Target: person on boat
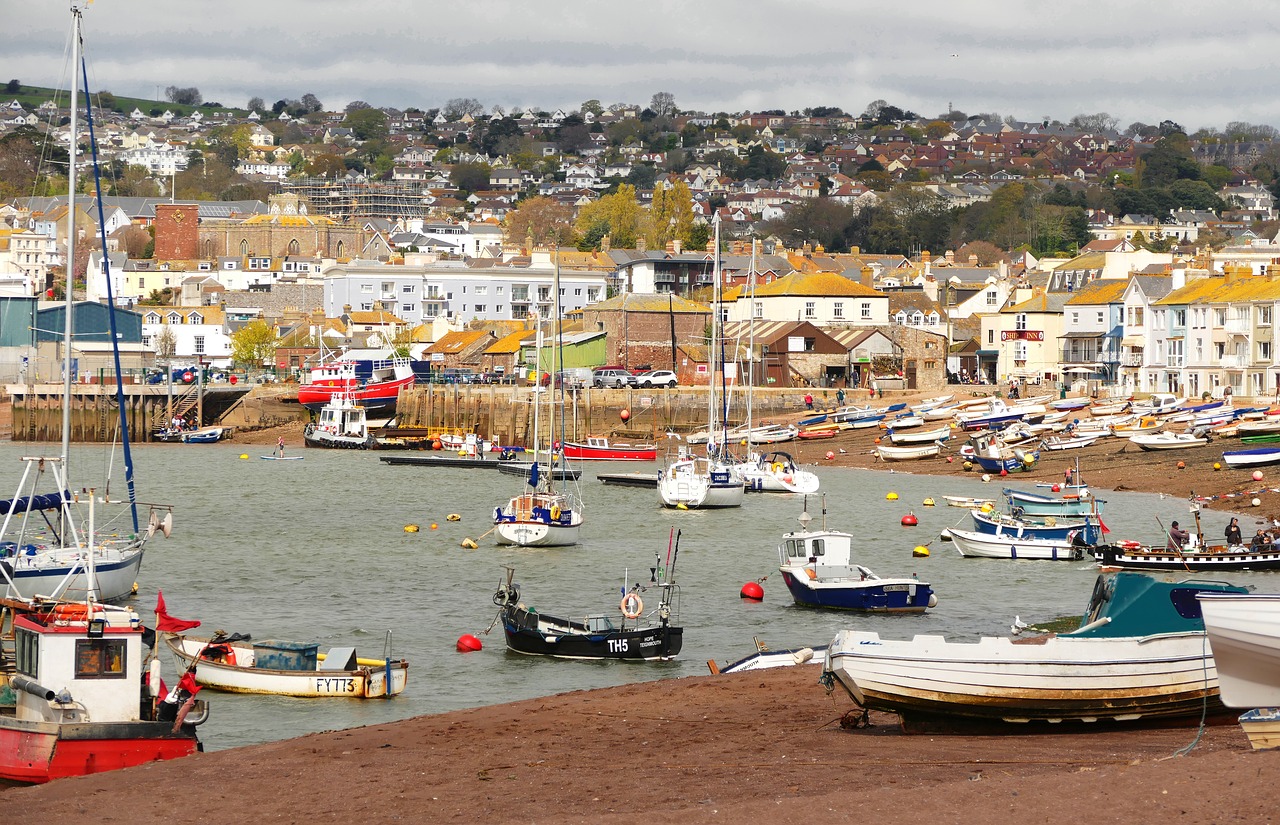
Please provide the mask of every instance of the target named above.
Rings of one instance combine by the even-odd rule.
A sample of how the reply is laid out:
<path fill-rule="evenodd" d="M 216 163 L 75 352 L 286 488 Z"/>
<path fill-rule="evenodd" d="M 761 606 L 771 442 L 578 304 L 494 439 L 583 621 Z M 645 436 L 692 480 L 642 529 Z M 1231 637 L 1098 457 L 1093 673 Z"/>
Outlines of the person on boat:
<path fill-rule="evenodd" d="M 1167 550 L 1180 551 L 1186 544 L 1190 537 L 1189 532 L 1181 529 L 1177 521 L 1172 521 L 1169 532 L 1168 541 L 1166 547 Z"/>
<path fill-rule="evenodd" d="M 277 444 L 275 454 L 278 457 L 283 458 L 284 454 L 285 442 L 283 436 L 279 436 Z"/>
<path fill-rule="evenodd" d="M 1257 552 L 1264 550 L 1269 544 L 1269 539 L 1262 528 L 1258 528 L 1256 534 L 1251 540 L 1250 551 Z"/>
<path fill-rule="evenodd" d="M 1228 546 L 1238 546 L 1243 544 L 1238 518 L 1232 518 L 1230 523 L 1224 532 Z"/>

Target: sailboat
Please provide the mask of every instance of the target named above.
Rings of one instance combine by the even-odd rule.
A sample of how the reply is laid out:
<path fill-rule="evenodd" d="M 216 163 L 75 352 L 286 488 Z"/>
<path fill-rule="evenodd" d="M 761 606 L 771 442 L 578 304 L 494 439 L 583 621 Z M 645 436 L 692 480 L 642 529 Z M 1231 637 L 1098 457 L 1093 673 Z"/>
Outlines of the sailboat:
<path fill-rule="evenodd" d="M 0 600 L 0 621 L 14 646 L 0 680 L 15 695 L 12 707 L 0 712 L 0 780 L 40 783 L 186 756 L 200 749 L 194 726 L 208 717 L 206 707 L 194 698 L 199 686 L 184 678 L 169 696 L 161 696 L 158 659 L 142 650 L 155 639 L 131 608 L 107 604 L 130 595 L 146 541 L 158 530 L 169 531 L 172 517 L 154 508 L 146 531 L 140 531 L 122 388 L 116 383 L 131 525 L 97 525 L 97 510 L 108 505 L 92 488 L 75 497 L 67 487 L 72 376 L 71 359 L 76 228 L 74 223 L 77 173 L 77 89 L 74 81 L 70 97 L 70 143 L 66 305 L 63 348 L 64 386 L 61 453 L 58 457 L 28 457 L 15 497 L 6 502 L 1 547 L 8 557 L 0 562 L 7 597 Z M 73 4 L 73 78 L 88 78 L 81 56 L 81 9 Z M 117 341 L 111 278 L 107 277 L 111 340 Z M 34 494 L 37 483 L 52 478 L 53 493 Z M 86 106 L 95 168 L 92 108 Z M 116 374 L 121 373 L 118 347 L 114 347 Z M 104 224 L 99 196 L 98 225 Z"/>
<path fill-rule="evenodd" d="M 809 494 L 816 493 L 820 487 L 820 481 L 817 475 L 811 471 L 800 468 L 788 453 L 782 452 L 760 453 L 749 447 L 749 452 L 746 460 L 734 466 L 734 474 L 742 480 L 747 490 L 762 492 L 780 492 Z M 754 435 L 756 430 L 753 426 L 754 347 L 756 264 L 757 241 L 753 238 L 750 277 L 750 310 L 748 360 L 746 440 L 749 446 L 755 442 Z"/>
<path fill-rule="evenodd" d="M 555 482 L 563 478 L 559 471 L 564 469 L 565 460 L 562 446 L 565 442 L 563 431 L 557 439 L 554 432 L 558 419 L 563 430 L 563 398 L 558 406 L 552 402 L 552 389 L 548 388 L 550 459 L 545 472 L 539 462 L 538 442 L 539 438 L 538 403 L 534 401 L 534 427 L 533 460 L 525 477 L 528 489 L 512 497 L 505 506 L 494 508 L 494 529 L 499 544 L 523 546 L 565 546 L 577 544 L 579 529 L 585 519 L 580 498 L 566 487 L 557 488 Z M 555 345 L 552 352 L 554 374 L 559 375 L 562 369 L 560 344 L 562 340 L 559 294 L 559 263 L 557 251 L 553 280 L 553 293 L 556 297 L 552 329 Z M 537 349 L 540 354 L 542 346 L 541 319 L 538 319 Z"/>
<path fill-rule="evenodd" d="M 719 352 L 721 323 L 720 225 L 718 215 L 715 219 L 714 261 L 715 294 L 713 309 L 711 352 L 712 370 L 708 388 L 709 404 L 709 439 L 706 444 L 706 455 L 696 455 L 684 447 L 659 475 L 658 490 L 661 504 L 680 509 L 735 507 L 742 505 L 744 493 L 743 481 L 734 474 L 732 466 L 727 460 L 728 446 L 726 411 L 720 408 L 715 383 L 718 363 L 721 381 L 725 381 L 723 353 Z"/>

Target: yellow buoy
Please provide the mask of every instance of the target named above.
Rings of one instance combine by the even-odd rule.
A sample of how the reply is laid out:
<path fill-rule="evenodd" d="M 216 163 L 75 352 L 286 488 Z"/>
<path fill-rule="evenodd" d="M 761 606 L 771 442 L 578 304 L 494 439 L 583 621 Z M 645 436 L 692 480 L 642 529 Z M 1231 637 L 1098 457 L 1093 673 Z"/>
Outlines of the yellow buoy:
<path fill-rule="evenodd" d="M 467 549 L 477 549 L 478 545 L 476 541 L 469 537 L 465 537 L 461 543 L 461 547 Z"/>
<path fill-rule="evenodd" d="M 419 525 L 415 524 L 408 524 L 403 527 L 405 533 L 414 533 L 419 532 Z"/>
<path fill-rule="evenodd" d="M 886 494 L 886 500 L 892 501 L 896 501 L 899 497 L 896 492 L 890 492 Z"/>
<path fill-rule="evenodd" d="M 994 509 L 994 506 L 989 502 L 987 502 L 982 504 L 980 511 L 985 514 L 991 513 Z"/>
<path fill-rule="evenodd" d="M 451 513 L 446 516 L 447 520 L 452 522 L 461 521 L 461 515 L 456 513 Z"/>
<path fill-rule="evenodd" d="M 1216 471 L 1220 471 L 1221 469 L 1221 463 L 1217 462 L 1216 461 L 1213 465 L 1213 469 Z"/>
<path fill-rule="evenodd" d="M 248 459 L 249 455 L 247 453 L 243 453 L 238 457 L 241 459 Z"/>
<path fill-rule="evenodd" d="M 434 522 L 430 524 L 430 530 L 434 530 L 438 529 L 438 524 Z"/>
<path fill-rule="evenodd" d="M 686 504 L 682 502 L 681 502 L 677 504 L 677 509 L 683 510 L 687 510 L 688 508 Z"/>
<path fill-rule="evenodd" d="M 461 457 L 466 457 L 468 452 L 464 449 L 459 449 L 457 454 Z"/>
<path fill-rule="evenodd" d="M 913 550 L 913 556 L 918 557 L 926 557 L 930 555 L 928 547 L 923 545 L 919 545 L 921 546 L 916 546 Z"/>
<path fill-rule="evenodd" d="M 923 506 L 935 506 L 935 501 L 932 497 L 928 497 L 923 500 Z"/>

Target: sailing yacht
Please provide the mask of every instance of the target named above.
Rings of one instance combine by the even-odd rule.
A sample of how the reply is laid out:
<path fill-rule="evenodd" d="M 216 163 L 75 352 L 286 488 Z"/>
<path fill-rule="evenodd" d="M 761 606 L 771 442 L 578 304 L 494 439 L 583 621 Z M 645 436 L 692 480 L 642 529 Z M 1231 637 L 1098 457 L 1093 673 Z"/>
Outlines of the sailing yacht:
<path fill-rule="evenodd" d="M 538 401 L 534 401 L 534 419 L 533 460 L 526 477 L 529 489 L 512 497 L 505 506 L 494 508 L 494 530 L 499 544 L 522 546 L 565 546 L 577 544 L 579 529 L 585 519 L 581 499 L 567 487 L 559 488 L 555 486 L 557 471 L 565 462 L 562 445 L 566 442 L 562 431 L 557 438 L 555 432 L 557 420 L 563 431 L 563 397 L 558 405 L 554 401 L 552 388 L 548 388 L 548 435 L 551 446 L 548 467 L 544 473 L 540 466 L 538 444 L 539 436 Z M 560 357 L 562 336 L 559 299 L 559 265 L 557 252 L 552 291 L 556 297 L 552 331 L 555 345 L 552 349 L 553 373 L 559 376 L 563 367 Z M 536 348 L 540 354 L 542 347 L 541 319 L 539 320 Z"/>
<path fill-rule="evenodd" d="M 821 482 L 815 472 L 800 468 L 790 454 L 778 451 L 762 454 L 750 448 L 747 458 L 733 467 L 734 475 L 742 480 L 747 490 L 761 492 L 776 492 L 809 494 L 818 492 Z M 749 275 L 750 291 L 750 318 L 749 327 L 747 395 L 747 422 L 745 426 L 745 438 L 749 445 L 756 443 L 752 418 L 754 375 L 754 336 L 757 239 L 753 239 L 751 266 Z"/>
<path fill-rule="evenodd" d="M 715 384 L 718 364 L 720 377 L 724 381 L 724 356 L 719 350 L 721 319 L 720 227 L 718 215 L 715 220 L 714 294 L 711 350 L 713 367 L 709 387 L 709 435 L 704 455 L 696 455 L 683 446 L 677 457 L 660 473 L 658 486 L 659 498 L 664 506 L 682 509 L 736 507 L 742 505 L 744 494 L 743 481 L 734 474 L 731 464 L 727 461 L 729 440 L 726 429 L 725 411 L 719 408 L 719 398 Z"/>

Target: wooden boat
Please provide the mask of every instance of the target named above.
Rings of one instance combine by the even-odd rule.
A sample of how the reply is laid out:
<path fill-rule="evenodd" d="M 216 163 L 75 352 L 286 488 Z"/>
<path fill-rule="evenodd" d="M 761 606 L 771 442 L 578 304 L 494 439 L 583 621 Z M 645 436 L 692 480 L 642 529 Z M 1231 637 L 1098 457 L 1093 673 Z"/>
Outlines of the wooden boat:
<path fill-rule="evenodd" d="M 935 442 L 929 444 L 904 446 L 899 447 L 881 444 L 876 446 L 875 451 L 880 459 L 886 461 L 900 461 L 917 460 L 939 456 L 941 452 L 941 445 Z"/>
<path fill-rule="evenodd" d="M 826 510 L 824 502 L 822 529 L 809 531 L 810 517 L 806 508 L 799 518 L 802 529 L 785 534 L 778 548 L 779 569 L 796 605 L 866 612 L 919 613 L 936 606 L 937 599 L 928 583 L 911 578 L 882 578 L 853 560 L 851 534 L 826 529 Z"/>
<path fill-rule="evenodd" d="M 1258 750 L 1280 748 L 1280 708 L 1269 707 L 1250 710 L 1240 716 L 1238 721 L 1253 749 Z"/>
<path fill-rule="evenodd" d="M 1238 570 L 1280 570 L 1280 550 L 1272 546 L 1259 550 L 1253 550 L 1246 546 L 1236 547 L 1215 546 L 1210 548 L 1188 546 L 1180 550 L 1170 549 L 1164 544 L 1147 545 L 1133 540 L 1122 540 L 1107 544 L 1100 544 L 1089 549 L 1100 565 L 1110 568 L 1133 570 L 1157 570 L 1177 572 L 1204 572 Z"/>
<path fill-rule="evenodd" d="M 606 437 L 588 436 L 585 442 L 565 441 L 563 449 L 564 456 L 569 459 L 600 461 L 657 461 L 657 446 L 651 443 L 637 443 L 615 442 Z"/>
<path fill-rule="evenodd" d="M 1234 469 L 1256 467 L 1280 464 L 1280 443 L 1279 445 L 1256 447 L 1248 449 L 1222 452 L 1223 462 L 1229 467 Z"/>
<path fill-rule="evenodd" d="M 1280 707 L 1280 595 L 1251 593 L 1239 594 L 1207 593 L 1198 596 L 1211 649 L 1217 668 L 1223 703 L 1230 708 Z"/>
<path fill-rule="evenodd" d="M 948 425 L 927 430 L 910 430 L 906 432 L 901 432 L 891 428 L 888 434 L 890 439 L 895 445 L 904 444 L 913 444 L 935 442 L 949 439 L 952 431 Z"/>
<path fill-rule="evenodd" d="M 144 635 L 150 635 L 132 608 L 108 606 L 94 601 L 71 603 L 8 600 L 4 606 L 14 611 L 11 625 L 17 652 L 7 684 L 14 696 L 11 709 L 0 715 L 0 778 L 11 782 L 40 783 L 188 756 L 201 750 L 195 727 L 208 718 L 208 704 L 194 698 L 200 687 L 186 678 L 166 696 L 160 694 L 159 667 L 145 667 Z"/>
<path fill-rule="evenodd" d="M 946 501 L 948 506 L 970 509 L 977 509 L 987 505 L 994 507 L 995 499 L 978 498 L 966 496 L 945 495 L 941 497 Z"/>
<path fill-rule="evenodd" d="M 1078 627 L 1072 632 L 1026 639 L 984 637 L 975 643 L 954 643 L 936 635 L 919 635 L 908 641 L 884 639 L 872 632 L 840 630 L 829 647 L 824 667 L 862 708 L 899 713 L 906 732 L 975 728 L 1027 731 L 1029 726 L 1064 722 L 1126 724 L 1221 715 L 1213 658 L 1208 652 L 1196 594 L 1210 592 L 1244 592 L 1244 588 L 1213 582 L 1163 582 L 1142 573 L 1101 574 Z"/>
<path fill-rule="evenodd" d="M 1101 438 L 1100 434 L 1077 436 L 1053 436 L 1043 439 L 1040 443 L 1041 448 L 1050 451 L 1060 451 L 1072 449 L 1081 449 L 1091 445 Z"/>
<path fill-rule="evenodd" d="M 1147 451 L 1175 450 L 1203 446 L 1208 443 L 1208 439 L 1189 433 L 1179 433 L 1161 432 L 1151 434 L 1132 436 L 1130 442 Z"/>
<path fill-rule="evenodd" d="M 311 447 L 357 449 L 368 449 L 375 445 L 375 439 L 369 432 L 365 408 L 348 394 L 335 392 L 321 408 L 319 420 L 308 423 L 304 429 L 304 445 Z"/>
<path fill-rule="evenodd" d="M 968 558 L 991 558 L 1074 561 L 1084 558 L 1084 545 L 1076 543 L 1074 536 L 1063 540 L 1026 538 L 1005 534 L 992 534 L 948 528 L 945 532 L 961 555 Z"/>
<path fill-rule="evenodd" d="M 406 686 L 408 665 L 405 659 L 392 659 L 388 653 L 383 659 L 360 659 L 353 647 L 332 647 L 327 654 L 319 654 L 319 644 L 268 640 L 255 643 L 248 636 L 240 634 L 202 638 L 166 633 L 163 638 L 180 670 L 194 669 L 197 684 L 221 691 L 312 698 L 383 698 L 393 696 L 400 694 Z"/>
<path fill-rule="evenodd" d="M 498 607 L 508 650 L 523 654 L 575 659 L 647 661 L 672 659 L 680 653 L 684 630 L 679 624 L 679 587 L 674 583 L 673 572 L 678 551 L 678 535 L 674 544 L 675 550 L 664 567 L 656 564 L 653 576 L 647 586 L 623 584 L 625 593 L 619 605 L 617 614 L 598 614 L 561 618 L 539 609 L 530 609 L 522 602 L 519 587 L 513 583 L 514 568 L 507 566 L 505 582 L 501 582 L 493 598 Z M 659 590 L 658 604 L 646 614 L 642 593 L 647 588 Z"/>

